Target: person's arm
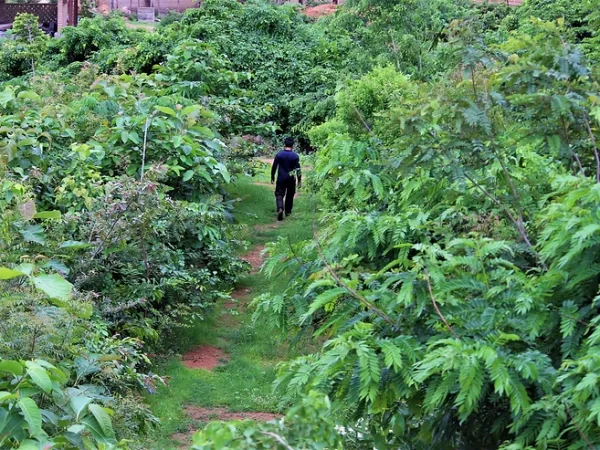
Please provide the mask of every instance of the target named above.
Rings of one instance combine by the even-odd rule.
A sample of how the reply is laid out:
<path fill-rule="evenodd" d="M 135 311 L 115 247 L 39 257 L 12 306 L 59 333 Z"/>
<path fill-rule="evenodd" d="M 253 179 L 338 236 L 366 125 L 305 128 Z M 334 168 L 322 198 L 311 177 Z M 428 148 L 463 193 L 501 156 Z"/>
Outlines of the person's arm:
<path fill-rule="evenodd" d="M 276 174 L 279 163 L 277 155 L 276 155 L 273 161 L 272 167 L 271 170 L 271 184 L 273 184 L 275 180 L 275 174 Z"/>
<path fill-rule="evenodd" d="M 298 188 L 301 188 L 302 180 L 301 173 L 301 169 L 300 160 L 298 156 L 297 165 L 297 174 Z"/>

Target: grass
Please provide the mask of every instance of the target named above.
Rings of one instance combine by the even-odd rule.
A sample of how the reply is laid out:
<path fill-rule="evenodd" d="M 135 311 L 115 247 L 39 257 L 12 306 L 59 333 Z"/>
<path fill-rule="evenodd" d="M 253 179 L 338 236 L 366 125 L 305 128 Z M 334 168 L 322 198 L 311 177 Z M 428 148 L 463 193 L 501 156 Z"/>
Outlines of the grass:
<path fill-rule="evenodd" d="M 272 393 L 272 384 L 275 378 L 277 363 L 293 356 L 293 350 L 283 343 L 274 343 L 273 333 L 264 327 L 253 327 L 250 310 L 239 308 L 239 314 L 232 318 L 222 305 L 218 305 L 204 321 L 196 323 L 194 327 L 180 330 L 178 343 L 182 352 L 196 345 L 215 345 L 225 350 L 230 361 L 212 372 L 185 368 L 179 359 L 174 357 L 163 363 L 156 371 L 170 378 L 169 386 L 160 388 L 155 395 L 148 396 L 147 400 L 154 414 L 161 419 L 161 424 L 143 448 L 156 449 L 176 449 L 180 445 L 170 439 L 173 434 L 202 426 L 192 422 L 183 409 L 187 405 L 206 407 L 222 406 L 234 411 L 277 412 L 278 398 Z M 256 178 L 240 177 L 229 189 L 230 198 L 239 198 L 235 211 L 235 217 L 238 223 L 245 225 L 240 232 L 251 247 L 271 242 L 280 237 L 296 242 L 312 237 L 309 197 L 301 194 L 296 200 L 293 215 L 277 227 L 267 226 L 276 223 L 274 188 L 254 183 L 269 181 L 269 168 L 265 168 Z M 281 292 L 285 287 L 286 279 L 268 279 L 259 273 L 244 276 L 238 283 L 238 287 L 251 289 L 250 298 L 242 299 L 242 303 L 247 303 L 253 297 L 266 292 Z"/>
<path fill-rule="evenodd" d="M 158 25 L 158 23 L 154 22 L 146 22 L 136 21 L 134 22 L 130 21 L 126 21 L 125 23 L 128 28 L 133 29 L 143 30 L 151 32 L 155 31 Z"/>

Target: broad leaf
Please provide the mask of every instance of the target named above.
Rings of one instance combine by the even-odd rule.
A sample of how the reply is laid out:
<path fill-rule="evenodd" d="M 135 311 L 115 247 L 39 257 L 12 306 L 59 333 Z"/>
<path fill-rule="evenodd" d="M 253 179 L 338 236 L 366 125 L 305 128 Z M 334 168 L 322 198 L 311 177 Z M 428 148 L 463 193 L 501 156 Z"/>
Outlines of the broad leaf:
<path fill-rule="evenodd" d="M 17 361 L 7 360 L 2 360 L 4 361 L 0 361 L 0 373 L 3 372 L 7 372 L 12 374 L 16 376 L 19 376 L 23 374 L 23 368 L 22 364 Z"/>
<path fill-rule="evenodd" d="M 28 360 L 25 364 L 27 368 L 27 373 L 31 378 L 34 384 L 41 388 L 45 393 L 50 393 L 52 389 L 52 383 L 50 378 L 46 370 L 36 363 Z"/>
<path fill-rule="evenodd" d="M 44 229 L 39 225 L 29 225 L 24 228 L 20 230 L 20 232 L 25 240 L 25 241 L 29 242 L 33 242 L 44 245 L 46 242 L 44 234 Z"/>
<path fill-rule="evenodd" d="M 0 391 L 0 403 L 4 402 L 4 401 L 16 398 L 16 395 L 11 393 L 12 392 L 4 391 Z"/>
<path fill-rule="evenodd" d="M 0 280 L 6 280 L 22 276 L 26 275 L 22 272 L 4 267 L 0 267 Z"/>
<path fill-rule="evenodd" d="M 87 248 L 91 246 L 91 244 L 79 241 L 74 241 L 70 240 L 64 242 L 60 244 L 59 248 L 70 249 L 80 249 Z"/>
<path fill-rule="evenodd" d="M 20 400 L 17 404 L 21 411 L 26 421 L 29 426 L 29 431 L 31 436 L 35 436 L 39 435 L 42 431 L 42 417 L 41 412 L 37 405 L 31 398 L 25 397 Z"/>
<path fill-rule="evenodd" d="M 17 97 L 20 99 L 25 99 L 37 101 L 41 101 L 41 97 L 36 93 L 32 91 L 22 91 L 18 93 Z"/>
<path fill-rule="evenodd" d="M 76 420 L 79 420 L 81 414 L 84 410 L 91 402 L 93 399 L 89 397 L 85 396 L 76 396 L 71 398 L 70 402 L 76 416 Z"/>
<path fill-rule="evenodd" d="M 176 116 L 176 113 L 172 108 L 160 106 L 155 106 L 155 109 L 171 116 Z"/>
<path fill-rule="evenodd" d="M 34 285 L 40 290 L 42 291 L 51 298 L 55 298 L 65 300 L 69 298 L 72 290 L 72 284 L 60 276 L 58 275 L 40 275 L 33 278 Z"/>
<path fill-rule="evenodd" d="M 187 115 L 192 114 L 201 110 L 203 108 L 199 105 L 191 105 L 186 107 L 180 112 L 184 115 Z"/>
<path fill-rule="evenodd" d="M 50 219 L 57 220 L 62 218 L 62 215 L 60 211 L 56 210 L 52 211 L 45 211 L 36 213 L 33 217 L 37 219 Z"/>
<path fill-rule="evenodd" d="M 93 415 L 96 419 L 102 431 L 104 437 L 111 439 L 115 437 L 113 429 L 111 419 L 105 408 L 101 407 L 100 405 L 94 404 L 89 404 L 88 409 Z"/>

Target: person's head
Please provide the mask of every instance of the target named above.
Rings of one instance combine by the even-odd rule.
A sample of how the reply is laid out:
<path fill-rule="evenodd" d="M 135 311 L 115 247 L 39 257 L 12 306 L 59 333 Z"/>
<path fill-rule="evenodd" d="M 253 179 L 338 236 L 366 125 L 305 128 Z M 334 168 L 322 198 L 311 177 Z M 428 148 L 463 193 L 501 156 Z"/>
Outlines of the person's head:
<path fill-rule="evenodd" d="M 293 148 L 294 144 L 294 139 L 291 137 L 286 137 L 284 140 L 284 147 L 287 148 Z"/>

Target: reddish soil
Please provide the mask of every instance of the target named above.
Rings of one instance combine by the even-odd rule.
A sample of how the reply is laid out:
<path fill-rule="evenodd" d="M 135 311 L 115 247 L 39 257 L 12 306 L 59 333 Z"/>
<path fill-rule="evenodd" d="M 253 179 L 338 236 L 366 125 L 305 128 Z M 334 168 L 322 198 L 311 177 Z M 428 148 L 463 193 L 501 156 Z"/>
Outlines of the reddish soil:
<path fill-rule="evenodd" d="M 229 421 L 230 420 L 244 420 L 246 419 L 260 421 L 268 421 L 278 419 L 282 417 L 282 415 L 270 413 L 258 412 L 233 412 L 229 411 L 225 408 L 220 407 L 212 408 L 204 408 L 192 406 L 187 406 L 185 410 L 188 416 L 199 422 L 205 422 L 217 420 Z"/>
<path fill-rule="evenodd" d="M 282 418 L 282 415 L 262 412 L 233 412 L 229 411 L 225 408 L 205 408 L 193 406 L 185 406 L 186 414 L 195 421 L 205 423 L 211 421 L 245 420 L 245 419 L 268 422 L 269 421 Z M 185 449 L 189 448 L 189 443 L 191 443 L 191 438 L 195 431 L 194 429 L 190 429 L 187 433 L 181 432 L 170 436 L 173 440 L 182 444 L 180 448 Z"/>
<path fill-rule="evenodd" d="M 196 369 L 212 370 L 226 361 L 225 353 L 221 349 L 210 346 L 200 346 L 195 348 L 183 355 L 183 363 L 187 368 Z"/>
<path fill-rule="evenodd" d="M 268 224 L 254 226 L 255 230 L 260 231 L 267 231 L 278 228 L 279 227 L 284 224 L 284 221 L 279 221 Z"/>
<path fill-rule="evenodd" d="M 310 7 L 304 9 L 303 13 L 308 16 L 316 19 L 328 15 L 332 14 L 337 10 L 337 5 L 331 4 L 323 4 L 318 6 Z"/>
<path fill-rule="evenodd" d="M 246 306 L 240 301 L 247 297 L 251 294 L 252 290 L 248 288 L 238 288 L 231 293 L 232 301 L 228 301 L 223 304 L 224 308 L 228 310 L 237 309 L 241 307 Z"/>
<path fill-rule="evenodd" d="M 251 265 L 252 269 L 251 273 L 256 273 L 259 271 L 263 261 L 262 253 L 265 247 L 261 245 L 258 245 L 251 250 L 241 258 Z"/>
<path fill-rule="evenodd" d="M 498 4 L 502 3 L 504 4 L 508 4 L 508 6 L 519 6 L 523 4 L 524 0 L 488 0 L 488 3 L 494 3 Z M 482 3 L 485 1 L 483 0 L 474 0 L 475 3 Z"/>
<path fill-rule="evenodd" d="M 252 292 L 251 289 L 247 288 L 239 288 L 232 292 L 231 296 L 233 299 L 240 300 L 246 297 Z"/>

